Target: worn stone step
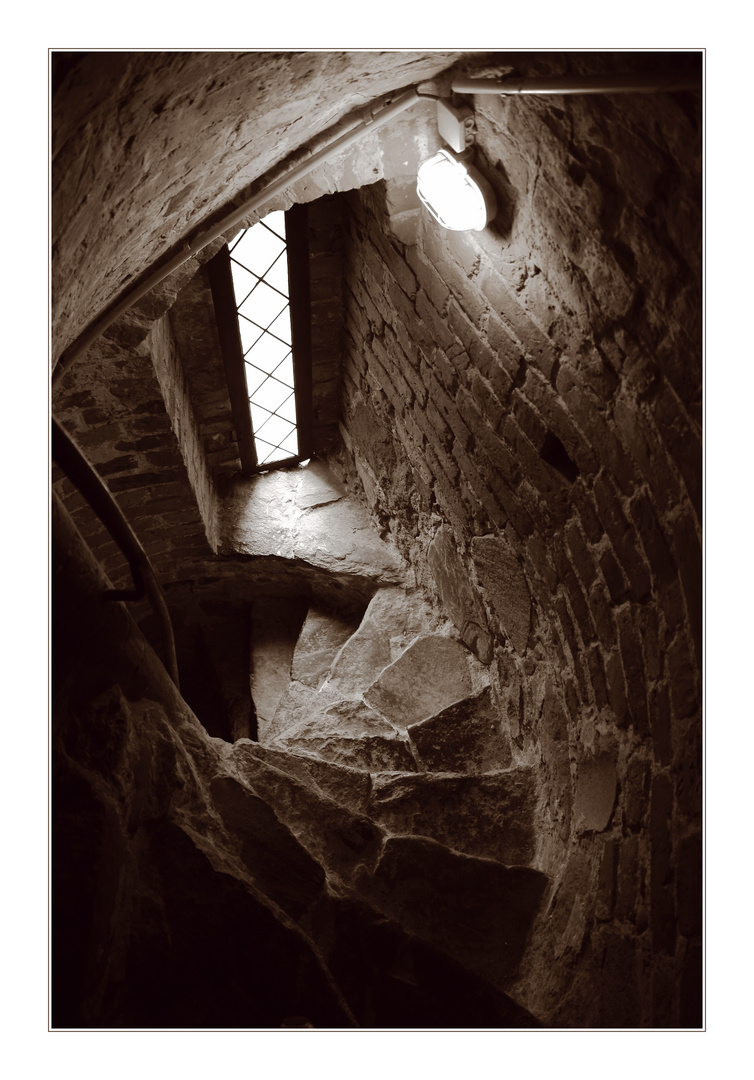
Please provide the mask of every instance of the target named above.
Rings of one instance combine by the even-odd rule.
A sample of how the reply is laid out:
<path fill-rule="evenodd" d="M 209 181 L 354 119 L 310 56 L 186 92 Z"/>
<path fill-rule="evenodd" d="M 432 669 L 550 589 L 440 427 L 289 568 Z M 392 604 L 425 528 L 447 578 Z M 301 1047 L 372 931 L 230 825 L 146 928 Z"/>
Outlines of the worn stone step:
<path fill-rule="evenodd" d="M 332 665 L 328 683 L 346 698 L 358 697 L 372 684 L 382 671 L 396 659 L 427 628 L 433 628 L 438 619 L 420 596 L 407 594 L 402 588 L 388 587 L 379 590 L 373 597 L 357 630 L 344 645 Z"/>
<path fill-rule="evenodd" d="M 486 687 L 479 693 L 454 702 L 426 719 L 408 725 L 407 732 L 421 769 L 431 772 L 483 773 L 508 769 L 512 759 L 509 735 L 492 698 L 491 689 Z"/>
<path fill-rule="evenodd" d="M 365 814 L 368 806 L 372 784 L 371 774 L 365 770 L 324 760 L 309 754 L 262 746 L 249 740 L 238 740 L 234 747 L 233 761 L 237 761 L 235 754 L 254 757 L 284 772 L 312 788 L 319 794 L 334 801 L 355 813 Z"/>
<path fill-rule="evenodd" d="M 308 604 L 304 599 L 283 597 L 262 597 L 253 603 L 251 617 L 251 694 L 256 712 L 259 738 L 263 741 L 268 737 L 268 731 L 280 701 L 285 693 L 291 679 L 291 665 L 297 641 L 306 615 Z"/>
<path fill-rule="evenodd" d="M 358 630 L 362 615 L 353 613 L 339 614 L 312 606 L 308 612 L 294 650 L 291 667 L 291 679 L 318 690 L 327 676 L 336 657 L 348 639 Z"/>
<path fill-rule="evenodd" d="M 317 689 L 296 681 L 289 681 L 278 702 L 274 715 L 265 728 L 264 737 L 260 734 L 260 743 L 270 745 L 280 738 L 297 735 L 307 732 L 313 734 L 320 729 L 322 718 L 329 707 L 341 701 L 340 694 L 326 684 Z"/>
<path fill-rule="evenodd" d="M 389 831 L 365 814 L 350 811 L 300 779 L 264 760 L 251 743 L 241 740 L 229 755 L 241 779 L 253 794 L 273 806 L 275 817 L 321 866 L 331 887 L 340 895 L 364 900 L 408 933 L 440 950 L 502 989 L 515 978 L 528 933 L 546 885 L 546 877 L 531 867 L 507 866 L 493 860 L 461 853 L 434 839 L 423 836 L 389 836 Z M 396 799 L 415 797 L 415 793 L 392 789 Z M 234 792 L 226 814 L 240 809 Z M 390 781 L 383 777 L 381 786 L 386 797 L 390 794 Z M 227 784 L 221 793 L 228 804 Z"/>
<path fill-rule="evenodd" d="M 421 837 L 391 837 L 386 840 L 379 863 L 373 873 L 360 868 L 354 883 L 357 891 L 383 914 L 399 923 L 405 930 L 450 956 L 503 990 L 516 978 L 531 926 L 538 910 L 547 884 L 546 875 L 531 867 L 506 867 L 495 861 L 460 854 L 433 840 Z"/>
<path fill-rule="evenodd" d="M 378 862 L 385 835 L 382 829 L 363 814 L 354 813 L 313 789 L 309 784 L 263 760 L 243 741 L 235 745 L 232 759 L 239 774 L 254 793 L 274 807 L 276 817 L 323 868 L 329 878 L 347 885 L 360 869 L 372 874 Z"/>
<path fill-rule="evenodd" d="M 404 834 L 429 837 L 461 853 L 494 860 L 509 866 L 530 865 L 535 854 L 534 820 L 536 797 L 533 770 L 525 767 L 480 775 L 449 773 L 419 773 L 399 774 L 388 772 L 374 774 L 365 812 L 391 835 Z"/>
<path fill-rule="evenodd" d="M 392 771 L 405 772 L 416 768 L 408 740 L 393 732 L 392 736 L 380 735 L 364 735 L 351 737 L 325 734 L 295 735 L 277 740 L 276 745 L 298 753 L 316 755 L 324 761 L 348 766 L 368 773 L 380 771 Z"/>
<path fill-rule="evenodd" d="M 436 634 L 420 636 L 393 662 L 382 670 L 377 678 L 363 693 L 365 702 L 387 717 L 395 727 L 405 731 L 410 725 L 434 716 L 454 703 L 467 698 L 488 681 L 487 671 L 472 655 L 466 647 L 450 637 Z"/>

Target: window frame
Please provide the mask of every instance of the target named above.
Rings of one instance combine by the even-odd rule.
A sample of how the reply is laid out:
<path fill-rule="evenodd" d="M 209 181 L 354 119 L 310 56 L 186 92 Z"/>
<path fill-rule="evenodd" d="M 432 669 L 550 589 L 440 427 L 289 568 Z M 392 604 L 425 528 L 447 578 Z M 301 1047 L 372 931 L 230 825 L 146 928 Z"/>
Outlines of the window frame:
<path fill-rule="evenodd" d="M 308 209 L 305 204 L 298 204 L 285 211 L 286 249 L 292 346 L 293 373 L 298 453 L 287 458 L 260 464 L 257 455 L 247 387 L 245 362 L 241 340 L 231 269 L 231 255 L 227 243 L 207 265 L 234 424 L 238 440 L 242 475 L 252 475 L 298 464 L 313 455 L 313 428 Z"/>

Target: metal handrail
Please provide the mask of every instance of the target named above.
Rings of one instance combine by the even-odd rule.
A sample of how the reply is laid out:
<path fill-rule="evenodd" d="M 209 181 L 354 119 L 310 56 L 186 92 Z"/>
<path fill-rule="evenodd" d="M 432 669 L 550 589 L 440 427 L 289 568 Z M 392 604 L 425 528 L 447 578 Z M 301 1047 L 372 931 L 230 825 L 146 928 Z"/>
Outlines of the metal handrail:
<path fill-rule="evenodd" d="M 56 419 L 52 417 L 52 457 L 74 484 L 105 526 L 121 550 L 129 565 L 134 583 L 134 590 L 106 590 L 102 599 L 135 601 L 147 596 L 157 617 L 165 654 L 166 668 L 175 685 L 179 688 L 178 666 L 172 624 L 163 592 L 147 555 L 120 508 L 102 479 L 70 436 Z"/>

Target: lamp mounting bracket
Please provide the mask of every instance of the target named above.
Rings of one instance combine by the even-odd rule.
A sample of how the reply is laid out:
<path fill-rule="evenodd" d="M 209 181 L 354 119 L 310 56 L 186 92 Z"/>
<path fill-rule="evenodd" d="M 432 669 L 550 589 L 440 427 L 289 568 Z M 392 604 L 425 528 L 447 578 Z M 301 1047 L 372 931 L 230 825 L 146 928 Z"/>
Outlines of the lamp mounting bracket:
<path fill-rule="evenodd" d="M 461 153 L 468 147 L 473 145 L 475 134 L 475 118 L 473 109 L 466 104 L 456 105 L 445 99 L 437 99 L 437 120 L 439 133 L 445 142 L 457 153 Z"/>

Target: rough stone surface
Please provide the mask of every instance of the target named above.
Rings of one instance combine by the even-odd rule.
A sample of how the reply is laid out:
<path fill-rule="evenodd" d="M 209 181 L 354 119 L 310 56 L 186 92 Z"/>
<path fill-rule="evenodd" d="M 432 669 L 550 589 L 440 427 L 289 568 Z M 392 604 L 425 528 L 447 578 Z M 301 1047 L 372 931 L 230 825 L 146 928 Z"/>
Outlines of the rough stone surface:
<path fill-rule="evenodd" d="M 345 643 L 358 628 L 359 620 L 356 616 L 339 616 L 328 611 L 320 611 L 311 607 L 308 612 L 294 651 L 291 669 L 291 678 L 319 690 L 337 654 Z"/>
<path fill-rule="evenodd" d="M 498 861 L 507 865 L 530 865 L 535 851 L 534 812 L 536 797 L 532 770 L 516 769 L 505 772 L 490 773 L 482 777 L 465 775 L 425 774 L 398 776 L 388 773 L 374 775 L 368 814 L 389 832 L 429 837 L 459 852 Z"/>
<path fill-rule="evenodd" d="M 232 762 L 241 777 L 246 779 L 245 764 L 247 758 L 258 759 L 313 787 L 317 792 L 358 814 L 366 813 L 372 784 L 370 774 L 362 770 L 321 760 L 308 755 L 300 755 L 287 750 L 280 750 L 262 746 L 249 740 L 238 740 L 233 747 Z"/>
<path fill-rule="evenodd" d="M 254 604 L 252 610 L 251 667 L 251 691 L 257 715 L 259 736 L 263 740 L 268 738 L 273 720 L 290 683 L 292 661 L 297 640 L 306 611 L 305 601 L 280 597 L 259 598 Z"/>
<path fill-rule="evenodd" d="M 413 934 L 453 957 L 463 957 L 466 965 L 500 988 L 510 983 L 516 972 L 524 951 L 533 913 L 537 907 L 546 883 L 544 875 L 530 868 L 506 868 L 495 862 L 456 854 L 434 841 L 425 838 L 400 837 L 387 839 L 379 864 L 373 876 L 359 875 L 359 886 L 371 902 Z"/>
<path fill-rule="evenodd" d="M 335 480 L 326 482 L 321 464 L 316 466 L 315 481 L 308 480 L 312 464 L 289 470 L 280 470 L 237 481 L 225 502 L 220 545 L 222 552 L 258 556 L 272 556 L 301 561 L 326 570 L 388 582 L 401 582 L 405 575 L 405 566 L 394 545 L 380 539 L 373 528 L 366 512 L 354 498 L 346 497 L 334 498 L 337 488 Z"/>
<path fill-rule="evenodd" d="M 500 716 L 492 701 L 491 692 L 488 687 L 478 695 L 455 703 L 442 710 L 436 715 L 408 727 L 408 734 L 423 769 L 440 772 L 485 773 L 507 768 L 511 761 L 510 740 L 503 731 Z"/>
<path fill-rule="evenodd" d="M 595 758 L 586 758 L 579 764 L 576 781 L 573 810 L 575 827 L 579 832 L 601 832 L 608 826 L 615 803 L 617 787 L 617 778 L 614 760 L 607 754 L 602 754 Z"/>
<path fill-rule="evenodd" d="M 487 630 L 484 613 L 480 600 L 471 587 L 467 570 L 459 556 L 452 528 L 446 525 L 440 528 L 431 542 L 428 553 L 428 562 L 442 605 L 458 629 L 464 642 L 478 657 L 483 663 L 489 663 L 492 657 L 492 640 Z"/>
<path fill-rule="evenodd" d="M 471 544 L 471 552 L 478 580 L 492 610 L 499 637 L 509 640 L 518 653 L 524 653 L 527 646 L 531 620 L 531 599 L 526 579 L 514 552 L 504 538 L 496 536 L 473 537 Z"/>
<path fill-rule="evenodd" d="M 362 694 L 413 639 L 419 635 L 426 624 L 426 605 L 417 597 L 409 596 L 401 589 L 388 587 L 378 590 L 373 597 L 358 629 L 344 646 L 333 663 L 328 682 L 345 697 L 354 697 Z"/>
<path fill-rule="evenodd" d="M 279 738 L 304 732 L 315 733 L 320 727 L 326 708 L 340 700 L 340 695 L 325 685 L 316 691 L 312 688 L 301 683 L 289 681 L 285 690 L 281 696 L 273 718 L 265 727 L 263 737 L 260 731 L 260 741 L 267 745 Z"/>
<path fill-rule="evenodd" d="M 313 460 L 304 468 L 302 479 L 296 490 L 295 499 L 296 506 L 301 510 L 308 510 L 327 505 L 347 497 L 347 491 L 343 486 L 321 461 Z"/>
<path fill-rule="evenodd" d="M 450 704 L 466 697 L 473 691 L 467 650 L 452 639 L 440 636 L 425 636 L 419 638 L 392 664 L 386 669 L 364 694 L 364 700 L 390 719 L 394 725 L 404 727 L 434 715 Z"/>
<path fill-rule="evenodd" d="M 409 742 L 396 735 L 375 735 L 369 734 L 353 737 L 313 733 L 309 734 L 303 733 L 280 738 L 276 743 L 295 752 L 315 754 L 322 760 L 370 772 L 387 770 L 405 772 L 416 768 Z"/>

